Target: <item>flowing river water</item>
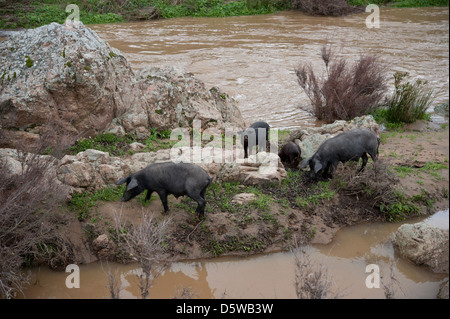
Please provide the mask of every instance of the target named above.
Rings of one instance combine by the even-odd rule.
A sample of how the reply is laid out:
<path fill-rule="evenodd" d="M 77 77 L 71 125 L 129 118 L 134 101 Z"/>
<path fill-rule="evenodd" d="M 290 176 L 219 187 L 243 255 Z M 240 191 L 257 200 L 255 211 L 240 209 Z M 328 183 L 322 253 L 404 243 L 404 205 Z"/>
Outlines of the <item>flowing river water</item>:
<path fill-rule="evenodd" d="M 221 18 L 184 18 L 145 22 L 97 25 L 91 26 L 104 39 L 124 53 L 135 70 L 147 65 L 178 67 L 193 73 L 209 86 L 218 86 L 235 98 L 246 121 L 265 120 L 273 127 L 286 128 L 318 125 L 316 119 L 299 107 L 307 104 L 307 98 L 297 84 L 294 69 L 300 62 L 310 62 L 316 70 L 322 70 L 320 47 L 327 42 L 332 43 L 340 52 L 351 60 L 356 60 L 360 54 L 369 52 L 380 55 L 388 64 L 392 74 L 396 71 L 409 71 L 412 79 L 423 78 L 429 81 L 436 93 L 436 103 L 448 101 L 449 75 L 449 8 L 384 9 L 380 11 L 380 29 L 367 29 L 365 22 L 368 13 L 339 18 L 331 17 L 309 17 L 297 12 L 283 12 L 271 15 Z M 314 263 L 326 266 L 336 288 L 344 298 L 384 298 L 383 289 L 366 288 L 366 265 L 377 264 L 385 281 L 389 281 L 391 270 L 396 282 L 394 286 L 397 298 L 435 298 L 440 285 L 449 275 L 435 274 L 400 258 L 392 246 L 391 237 L 400 224 L 375 223 L 348 227 L 339 232 L 329 245 L 313 245 L 307 249 Z M 292 254 L 286 252 L 242 258 L 230 257 L 174 263 L 158 278 L 150 294 L 150 298 L 172 298 L 182 287 L 191 287 L 195 297 L 206 298 L 295 298 L 294 282 L 295 270 Z M 137 277 L 140 271 L 139 266 L 99 263 L 80 266 L 81 281 L 79 289 L 69 289 L 65 287 L 66 272 L 55 272 L 43 267 L 32 270 L 32 283 L 24 292 L 26 298 L 108 298 L 107 275 L 108 269 L 117 269 L 123 287 L 120 297 L 135 298 L 139 296 Z M 428 221 L 441 227 L 448 228 L 448 210 L 434 214 Z"/>
<path fill-rule="evenodd" d="M 294 69 L 301 62 L 310 62 L 318 75 L 325 71 L 320 56 L 320 48 L 327 43 L 333 44 L 336 50 L 354 62 L 360 54 L 369 53 L 378 54 L 388 65 L 392 75 L 397 71 L 408 71 L 412 79 L 420 77 L 426 79 L 435 90 L 438 102 L 448 100 L 449 78 L 449 15 L 448 8 L 402 9 L 388 9 L 382 8 L 380 12 L 380 28 L 368 29 L 365 23 L 366 13 L 341 17 L 310 17 L 297 12 L 284 12 L 272 15 L 216 18 L 185 18 L 133 23 L 98 25 L 93 27 L 103 39 L 122 51 L 136 70 L 147 65 L 177 67 L 193 73 L 210 87 L 217 86 L 234 97 L 246 121 L 265 120 L 273 127 L 286 128 L 315 125 L 316 119 L 298 107 L 308 105 L 307 97 L 297 83 Z"/>

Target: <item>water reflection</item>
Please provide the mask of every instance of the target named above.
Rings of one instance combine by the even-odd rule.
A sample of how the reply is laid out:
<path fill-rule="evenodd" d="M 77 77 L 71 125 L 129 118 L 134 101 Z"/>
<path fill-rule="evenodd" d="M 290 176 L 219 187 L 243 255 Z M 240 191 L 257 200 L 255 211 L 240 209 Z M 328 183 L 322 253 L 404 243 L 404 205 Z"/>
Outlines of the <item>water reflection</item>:
<path fill-rule="evenodd" d="M 368 289 L 365 284 L 367 264 L 378 264 L 383 283 L 388 284 L 392 271 L 396 284 L 394 288 L 396 298 L 435 298 L 440 285 L 449 275 L 436 274 L 399 257 L 392 244 L 392 235 L 402 223 L 376 223 L 359 225 L 346 228 L 338 232 L 334 241 L 327 245 L 315 245 L 304 248 L 316 266 L 322 265 L 326 267 L 338 290 L 342 293 L 344 298 L 386 298 L 382 289 Z M 155 282 L 150 293 L 149 298 L 172 298 L 180 295 L 182 288 L 189 288 L 194 298 L 296 298 L 294 283 L 295 270 L 293 257 L 290 252 L 276 253 L 245 258 L 231 257 L 173 263 Z M 25 290 L 25 298 L 110 298 L 107 274 L 115 269 L 119 271 L 122 288 L 119 298 L 141 298 L 137 279 L 142 270 L 136 264 L 124 265 L 113 263 L 107 264 L 99 262 L 80 266 L 81 282 L 81 289 L 69 289 L 64 286 L 67 273 L 52 271 L 45 267 L 41 267 L 33 271 L 33 284 Z M 440 221 L 449 219 L 448 210 L 438 213 L 424 221 L 443 225 Z M 420 219 L 407 222 L 416 222 Z"/>

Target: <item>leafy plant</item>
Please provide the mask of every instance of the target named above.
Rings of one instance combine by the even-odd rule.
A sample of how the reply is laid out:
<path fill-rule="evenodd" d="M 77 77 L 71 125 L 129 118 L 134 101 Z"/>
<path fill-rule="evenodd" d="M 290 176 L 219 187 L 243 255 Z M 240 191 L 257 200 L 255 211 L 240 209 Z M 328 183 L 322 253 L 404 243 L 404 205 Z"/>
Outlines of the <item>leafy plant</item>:
<path fill-rule="evenodd" d="M 330 182 L 319 181 L 316 185 L 312 187 L 313 193 L 309 195 L 305 196 L 298 196 L 296 200 L 297 206 L 304 208 L 311 207 L 317 205 L 321 202 L 333 199 L 335 195 L 335 191 L 330 189 Z"/>
<path fill-rule="evenodd" d="M 91 209 L 97 205 L 98 201 L 119 201 L 125 189 L 124 185 L 116 187 L 117 186 L 110 186 L 99 190 L 92 193 L 87 191 L 79 193 L 74 193 L 68 205 L 69 208 L 76 213 L 78 220 L 85 220 L 90 217 Z"/>
<path fill-rule="evenodd" d="M 391 222 L 396 222 L 404 220 L 406 217 L 420 213 L 420 208 L 416 205 L 411 202 L 403 193 L 399 192 L 395 192 L 395 200 L 388 202 L 382 203 L 380 206 L 380 211 L 384 214 L 386 219 Z"/>
<path fill-rule="evenodd" d="M 88 149 L 95 149 L 100 151 L 107 152 L 113 156 L 120 156 L 124 154 L 129 148 L 129 144 L 135 141 L 135 139 L 132 135 L 128 134 L 122 136 L 118 136 L 112 133 L 102 133 L 93 138 L 83 138 L 77 141 L 74 146 L 70 147 L 69 152 L 75 154 L 84 151 Z"/>
<path fill-rule="evenodd" d="M 387 106 L 384 116 L 389 123 L 411 123 L 421 119 L 427 119 L 427 110 L 433 101 L 433 90 L 427 86 L 427 81 L 422 79 L 418 79 L 413 83 L 403 81 L 409 74 L 406 72 L 397 72 L 394 74 L 395 86 L 395 91 Z"/>

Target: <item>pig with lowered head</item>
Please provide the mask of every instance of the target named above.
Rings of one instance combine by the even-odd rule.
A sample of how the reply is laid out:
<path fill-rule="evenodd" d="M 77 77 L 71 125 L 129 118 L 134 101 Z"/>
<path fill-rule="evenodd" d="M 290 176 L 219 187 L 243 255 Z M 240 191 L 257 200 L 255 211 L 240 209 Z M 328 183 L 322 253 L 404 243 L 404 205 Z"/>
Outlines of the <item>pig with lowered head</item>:
<path fill-rule="evenodd" d="M 247 129 L 243 131 L 239 131 L 238 134 L 241 138 L 241 142 L 244 147 L 244 158 L 248 158 L 249 153 L 251 156 L 253 146 L 259 146 L 260 149 L 266 147 L 266 141 L 268 141 L 268 136 L 270 128 L 268 123 L 261 121 L 259 121 L 254 123 Z"/>
<path fill-rule="evenodd" d="M 297 168 L 300 163 L 301 155 L 301 150 L 299 146 L 293 142 L 289 141 L 284 145 L 282 147 L 278 154 L 282 162 L 285 163 L 292 168 Z"/>
<path fill-rule="evenodd" d="M 169 210 L 167 202 L 167 196 L 172 194 L 176 197 L 187 195 L 198 203 L 196 211 L 203 217 L 206 203 L 205 197 L 206 187 L 210 184 L 214 177 L 210 177 L 201 167 L 191 163 L 183 163 L 164 162 L 160 163 L 154 163 L 139 171 L 131 175 L 117 181 L 115 185 L 128 184 L 121 200 L 123 202 L 128 201 L 147 189 L 147 192 L 145 200 L 149 200 L 153 192 L 157 192 L 164 206 L 165 213 Z"/>
<path fill-rule="evenodd" d="M 367 163 L 368 159 L 367 153 L 371 156 L 372 160 L 376 161 L 378 154 L 379 140 L 375 134 L 368 129 L 353 129 L 340 134 L 323 142 L 311 158 L 307 159 L 302 162 L 301 168 L 305 168 L 308 164 L 311 172 L 311 177 L 316 178 L 321 171 L 325 178 L 330 176 L 331 178 L 339 162 L 343 163 L 352 160 L 358 160 L 362 157 L 363 161 L 359 172 L 363 171 Z"/>

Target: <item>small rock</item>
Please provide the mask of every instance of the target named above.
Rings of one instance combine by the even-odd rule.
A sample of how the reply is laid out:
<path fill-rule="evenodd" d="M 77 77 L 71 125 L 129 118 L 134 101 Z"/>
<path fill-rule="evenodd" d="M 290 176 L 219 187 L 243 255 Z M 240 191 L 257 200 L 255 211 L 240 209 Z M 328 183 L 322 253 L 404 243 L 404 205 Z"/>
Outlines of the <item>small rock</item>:
<path fill-rule="evenodd" d="M 448 280 L 440 286 L 440 289 L 437 296 L 438 299 L 449 299 L 449 282 Z"/>
<path fill-rule="evenodd" d="M 93 241 L 92 245 L 94 250 L 97 251 L 101 249 L 107 248 L 109 245 L 109 239 L 107 235 L 105 234 L 101 234 L 95 239 Z"/>
<path fill-rule="evenodd" d="M 422 120 L 418 120 L 413 123 L 406 125 L 404 128 L 409 131 L 424 132 L 431 131 L 435 131 L 440 129 L 440 125 L 436 123 L 431 122 Z"/>
<path fill-rule="evenodd" d="M 100 234 L 92 243 L 92 247 L 95 252 L 96 252 L 99 259 L 107 259 L 114 253 L 115 245 L 108 237 L 106 234 Z"/>
<path fill-rule="evenodd" d="M 129 145 L 132 151 L 138 151 L 146 147 L 147 146 L 143 144 L 138 142 L 134 142 L 130 144 Z"/>
<path fill-rule="evenodd" d="M 200 120 L 202 128 L 216 127 L 223 129 L 225 125 L 230 123 L 244 128 L 244 122 L 236 101 L 225 93 L 216 88 L 208 89 L 204 83 L 189 73 L 171 68 L 146 67 L 135 73 L 124 55 L 99 37 L 97 33 L 80 22 L 62 24 L 54 23 L 12 34 L 4 41 L 0 41 L 0 72 L 5 79 L 1 85 L 0 104 L 2 108 L 0 123 L 3 132 L 0 142 L 0 147 L 32 146 L 43 135 L 51 145 L 60 142 L 62 133 L 68 136 L 94 136 L 104 131 L 120 135 L 130 133 L 141 139 L 147 138 L 154 129 L 172 129 L 178 127 L 191 127 L 193 120 Z"/>
<path fill-rule="evenodd" d="M 437 105 L 434 108 L 434 112 L 439 115 L 446 116 L 444 117 L 449 117 L 449 103 L 447 100 L 447 102 Z"/>
<path fill-rule="evenodd" d="M 241 193 L 234 196 L 233 195 L 232 203 L 236 203 L 240 205 L 242 205 L 250 202 L 256 199 L 257 198 L 255 194 L 251 193 Z"/>

